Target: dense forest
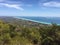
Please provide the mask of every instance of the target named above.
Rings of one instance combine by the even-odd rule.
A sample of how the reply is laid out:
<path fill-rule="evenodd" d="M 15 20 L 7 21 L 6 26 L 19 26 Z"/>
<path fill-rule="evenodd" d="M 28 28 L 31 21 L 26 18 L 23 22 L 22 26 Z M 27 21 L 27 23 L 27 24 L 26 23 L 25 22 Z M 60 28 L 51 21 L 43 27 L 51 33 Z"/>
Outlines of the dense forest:
<path fill-rule="evenodd" d="M 0 45 L 60 45 L 60 25 L 55 24 L 49 25 L 37 23 L 35 22 L 27 21 L 19 19 L 12 18 L 10 17 L 11 18 L 3 17 L 5 18 L 0 17 Z"/>

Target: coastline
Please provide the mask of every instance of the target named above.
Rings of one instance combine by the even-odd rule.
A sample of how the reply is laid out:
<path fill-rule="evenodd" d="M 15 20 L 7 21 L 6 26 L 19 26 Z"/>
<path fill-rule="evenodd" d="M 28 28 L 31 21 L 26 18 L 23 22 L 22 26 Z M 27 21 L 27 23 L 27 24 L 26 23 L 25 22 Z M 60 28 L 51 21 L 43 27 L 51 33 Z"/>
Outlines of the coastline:
<path fill-rule="evenodd" d="M 43 22 L 33 20 L 24 18 L 18 17 L 13 17 L 16 18 L 24 20 L 30 21 L 38 23 L 45 24 L 51 25 L 51 23 Z"/>
<path fill-rule="evenodd" d="M 52 25 L 52 23 L 42 22 L 34 20 L 24 18 L 20 17 L 13 17 L 16 18 L 24 20 L 30 21 L 43 24 Z M 60 25 L 60 24 L 56 24 L 59 25 Z"/>

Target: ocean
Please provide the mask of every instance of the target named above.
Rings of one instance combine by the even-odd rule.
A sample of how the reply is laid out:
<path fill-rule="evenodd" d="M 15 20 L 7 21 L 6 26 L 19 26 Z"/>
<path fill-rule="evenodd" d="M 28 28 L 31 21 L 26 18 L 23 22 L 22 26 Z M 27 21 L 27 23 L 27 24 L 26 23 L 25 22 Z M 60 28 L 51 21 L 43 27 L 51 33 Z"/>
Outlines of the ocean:
<path fill-rule="evenodd" d="M 60 25 L 60 17 L 35 17 L 23 16 L 17 16 L 16 18 L 27 20 L 40 23 L 48 24 L 52 24 L 52 23 Z"/>

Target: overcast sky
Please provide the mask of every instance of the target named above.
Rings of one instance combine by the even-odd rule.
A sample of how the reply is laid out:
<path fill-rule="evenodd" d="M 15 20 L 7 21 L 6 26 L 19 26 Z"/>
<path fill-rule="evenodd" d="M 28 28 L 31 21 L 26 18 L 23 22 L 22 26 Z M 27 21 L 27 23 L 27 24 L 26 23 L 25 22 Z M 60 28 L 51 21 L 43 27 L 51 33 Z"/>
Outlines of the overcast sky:
<path fill-rule="evenodd" d="M 46 16 L 51 17 L 60 17 L 60 0 L 0 0 L 0 16 L 39 16 L 48 17 Z"/>

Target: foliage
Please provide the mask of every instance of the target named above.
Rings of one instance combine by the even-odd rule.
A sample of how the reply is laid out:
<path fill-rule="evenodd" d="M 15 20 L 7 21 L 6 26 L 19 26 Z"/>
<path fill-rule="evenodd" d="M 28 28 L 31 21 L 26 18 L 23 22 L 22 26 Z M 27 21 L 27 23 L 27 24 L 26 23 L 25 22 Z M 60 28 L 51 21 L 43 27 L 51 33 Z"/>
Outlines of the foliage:
<path fill-rule="evenodd" d="M 45 26 L 40 26 L 40 28 L 36 28 L 35 26 L 33 27 L 34 26 L 30 27 L 29 27 L 22 25 L 24 26 L 16 25 L 12 24 L 14 25 L 7 23 L 2 22 L 4 21 L 0 21 L 0 45 L 60 45 L 60 26 L 55 24 L 50 25 L 48 26 L 49 25 Z"/>

